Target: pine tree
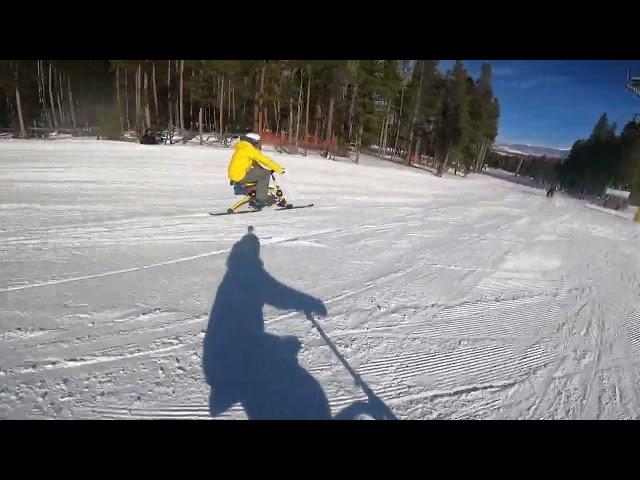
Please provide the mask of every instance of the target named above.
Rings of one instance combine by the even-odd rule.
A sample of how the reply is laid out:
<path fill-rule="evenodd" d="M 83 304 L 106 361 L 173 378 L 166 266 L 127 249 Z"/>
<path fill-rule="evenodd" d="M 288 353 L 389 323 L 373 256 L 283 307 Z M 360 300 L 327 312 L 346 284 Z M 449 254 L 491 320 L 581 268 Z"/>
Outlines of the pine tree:
<path fill-rule="evenodd" d="M 598 120 L 596 124 L 593 129 L 591 136 L 590 135 L 589 140 L 594 141 L 604 140 L 608 138 L 612 132 L 612 127 L 608 121 L 607 114 L 603 113 Z"/>
<path fill-rule="evenodd" d="M 445 82 L 443 102 L 440 111 L 437 128 L 438 148 L 440 155 L 438 170 L 438 176 L 442 176 L 446 169 L 451 153 L 455 156 L 461 153 L 459 147 L 463 145 L 470 130 L 470 120 L 468 106 L 467 81 L 467 73 L 461 61 L 456 61 L 453 68 L 447 75 Z"/>

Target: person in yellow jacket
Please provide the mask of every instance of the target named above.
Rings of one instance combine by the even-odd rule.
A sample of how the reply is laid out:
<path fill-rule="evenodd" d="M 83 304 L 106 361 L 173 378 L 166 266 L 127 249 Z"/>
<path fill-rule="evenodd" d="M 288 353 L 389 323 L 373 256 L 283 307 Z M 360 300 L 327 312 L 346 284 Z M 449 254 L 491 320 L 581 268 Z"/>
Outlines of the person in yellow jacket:
<path fill-rule="evenodd" d="M 271 170 L 282 175 L 285 171 L 283 167 L 274 161 L 270 159 L 260 151 L 261 145 L 261 139 L 259 135 L 255 133 L 249 133 L 242 136 L 235 147 L 235 151 L 228 167 L 228 176 L 231 181 L 242 185 L 248 183 L 256 182 L 256 194 L 255 199 L 257 208 L 269 205 L 268 190 L 270 180 Z"/>

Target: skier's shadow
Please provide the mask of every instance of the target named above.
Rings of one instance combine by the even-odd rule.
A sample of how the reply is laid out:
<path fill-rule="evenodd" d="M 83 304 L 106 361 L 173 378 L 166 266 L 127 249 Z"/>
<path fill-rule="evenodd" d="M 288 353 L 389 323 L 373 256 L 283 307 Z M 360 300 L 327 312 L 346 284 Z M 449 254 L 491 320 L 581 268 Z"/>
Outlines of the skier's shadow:
<path fill-rule="evenodd" d="M 250 226 L 249 231 L 232 248 L 227 261 L 227 271 L 218 289 L 211 312 L 203 349 L 203 369 L 207 382 L 211 388 L 210 409 L 212 416 L 220 415 L 236 403 L 241 403 L 249 419 L 331 419 L 331 414 L 327 398 L 318 382 L 298 364 L 297 354 L 300 348 L 300 341 L 295 336 L 280 337 L 265 333 L 263 307 L 266 303 L 281 309 L 301 311 L 308 315 L 315 314 L 326 315 L 326 308 L 321 300 L 291 288 L 277 281 L 266 271 L 260 258 L 260 242 Z"/>

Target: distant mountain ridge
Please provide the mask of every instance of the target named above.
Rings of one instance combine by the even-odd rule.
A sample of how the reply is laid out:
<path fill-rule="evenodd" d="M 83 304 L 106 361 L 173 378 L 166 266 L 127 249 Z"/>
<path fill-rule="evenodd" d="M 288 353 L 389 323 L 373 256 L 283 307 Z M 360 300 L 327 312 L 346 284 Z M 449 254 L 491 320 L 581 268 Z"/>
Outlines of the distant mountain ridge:
<path fill-rule="evenodd" d="M 530 156 L 545 156 L 555 158 L 566 158 L 571 150 L 569 149 L 560 149 L 548 147 L 537 146 L 522 144 L 496 144 L 493 148 L 494 151 L 510 154 Z"/>

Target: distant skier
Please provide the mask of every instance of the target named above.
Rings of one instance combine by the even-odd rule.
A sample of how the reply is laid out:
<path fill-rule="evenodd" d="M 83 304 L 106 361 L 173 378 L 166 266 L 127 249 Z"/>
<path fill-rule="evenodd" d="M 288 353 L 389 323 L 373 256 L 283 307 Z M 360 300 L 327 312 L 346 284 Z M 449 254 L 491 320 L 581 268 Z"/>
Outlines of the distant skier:
<path fill-rule="evenodd" d="M 547 198 L 553 197 L 555 190 L 555 185 L 553 184 L 551 184 L 547 191 L 547 195 L 546 193 Z"/>
<path fill-rule="evenodd" d="M 241 185 L 256 182 L 255 206 L 258 210 L 270 204 L 268 193 L 271 171 L 281 174 L 285 172 L 283 167 L 269 158 L 260 151 L 261 147 L 261 136 L 255 133 L 249 133 L 242 136 L 235 146 L 235 151 L 228 167 L 228 176 L 231 181 Z"/>

